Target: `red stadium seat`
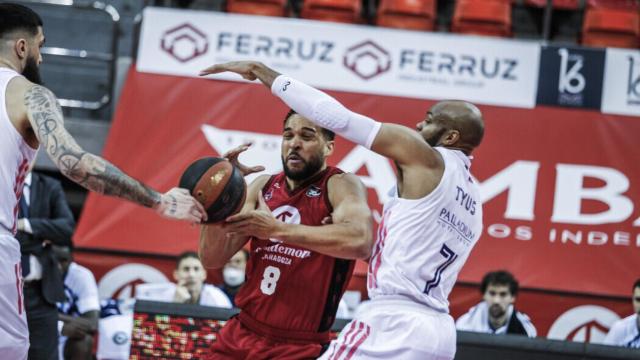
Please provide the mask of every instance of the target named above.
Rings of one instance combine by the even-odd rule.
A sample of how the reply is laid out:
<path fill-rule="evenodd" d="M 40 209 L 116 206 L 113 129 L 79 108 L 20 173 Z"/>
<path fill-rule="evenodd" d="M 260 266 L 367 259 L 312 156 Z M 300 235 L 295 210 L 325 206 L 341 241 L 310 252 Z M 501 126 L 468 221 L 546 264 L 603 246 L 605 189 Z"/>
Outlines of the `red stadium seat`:
<path fill-rule="evenodd" d="M 376 22 L 378 26 L 415 30 L 434 30 L 434 21 L 436 17 L 436 0 L 381 0 L 378 9 Z"/>
<path fill-rule="evenodd" d="M 302 18 L 309 19 L 347 23 L 362 23 L 361 12 L 362 5 L 360 0 L 304 0 L 303 6 L 300 14 Z"/>
<path fill-rule="evenodd" d="M 637 48 L 639 44 L 640 34 L 640 13 L 626 9 L 620 9 L 599 7 L 601 8 L 588 8 L 586 11 L 583 25 L 582 44 L 591 46 L 608 47 Z"/>
<path fill-rule="evenodd" d="M 636 10 L 640 9 L 640 1 L 636 0 L 587 0 L 587 8 L 616 8 L 621 9 Z"/>
<path fill-rule="evenodd" d="M 580 0 L 553 0 L 552 3 L 553 8 L 557 9 L 568 10 L 576 10 L 580 8 Z M 546 7 L 547 0 L 525 0 L 525 5 L 535 7 Z"/>
<path fill-rule="evenodd" d="M 452 22 L 452 31 L 458 33 L 493 36 L 510 37 L 512 33 L 511 28 L 511 2 L 503 0 L 458 0 L 455 9 Z"/>
<path fill-rule="evenodd" d="M 268 16 L 278 16 L 282 17 L 286 15 L 287 0 L 227 0 L 226 8 L 227 12 L 234 13 Z"/>

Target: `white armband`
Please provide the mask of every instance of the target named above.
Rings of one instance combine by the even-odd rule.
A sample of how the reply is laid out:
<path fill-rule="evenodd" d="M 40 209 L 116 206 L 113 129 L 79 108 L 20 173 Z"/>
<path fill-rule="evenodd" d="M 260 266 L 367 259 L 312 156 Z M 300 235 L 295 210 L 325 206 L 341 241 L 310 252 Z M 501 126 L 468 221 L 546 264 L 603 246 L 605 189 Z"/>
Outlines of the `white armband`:
<path fill-rule="evenodd" d="M 350 111 L 332 97 L 325 93 L 294 79 L 284 75 L 280 75 L 274 81 L 271 87 L 272 93 L 277 96 L 292 109 L 302 116 L 322 127 L 332 131 L 341 136 L 357 144 L 370 148 L 382 124 L 366 116 Z"/>

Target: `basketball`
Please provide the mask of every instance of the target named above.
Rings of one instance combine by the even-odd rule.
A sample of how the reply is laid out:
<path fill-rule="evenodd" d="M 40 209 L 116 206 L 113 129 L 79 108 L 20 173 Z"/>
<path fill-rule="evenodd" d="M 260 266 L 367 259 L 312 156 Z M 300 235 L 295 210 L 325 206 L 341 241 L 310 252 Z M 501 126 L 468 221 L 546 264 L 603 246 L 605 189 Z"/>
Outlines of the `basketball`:
<path fill-rule="evenodd" d="M 197 199 L 204 207 L 207 211 L 208 219 L 205 223 L 217 223 L 238 212 L 242 207 L 244 203 L 246 195 L 246 185 L 241 172 L 226 159 L 211 157 L 199 159 L 188 166 L 181 177 L 179 185 L 182 188 L 188 189 L 193 197 Z"/>

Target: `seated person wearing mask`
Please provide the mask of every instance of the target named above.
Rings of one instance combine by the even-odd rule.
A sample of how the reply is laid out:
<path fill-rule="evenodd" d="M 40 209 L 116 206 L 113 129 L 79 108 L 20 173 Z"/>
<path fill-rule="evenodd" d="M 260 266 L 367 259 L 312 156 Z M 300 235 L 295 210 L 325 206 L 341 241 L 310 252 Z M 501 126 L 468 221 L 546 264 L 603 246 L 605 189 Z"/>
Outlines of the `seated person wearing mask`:
<path fill-rule="evenodd" d="M 220 288 L 228 297 L 234 306 L 235 308 L 235 296 L 241 287 L 245 282 L 245 273 L 246 267 L 249 257 L 249 251 L 243 248 L 234 254 L 225 265 L 223 268 L 223 283 Z"/>

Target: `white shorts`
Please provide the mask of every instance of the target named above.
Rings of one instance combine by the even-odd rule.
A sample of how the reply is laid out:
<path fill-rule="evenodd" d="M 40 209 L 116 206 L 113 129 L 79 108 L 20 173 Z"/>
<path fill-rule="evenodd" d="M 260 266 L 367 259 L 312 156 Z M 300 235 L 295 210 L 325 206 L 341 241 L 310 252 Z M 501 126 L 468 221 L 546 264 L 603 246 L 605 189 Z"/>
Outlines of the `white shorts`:
<path fill-rule="evenodd" d="M 429 360 L 449 360 L 454 358 L 456 350 L 456 332 L 453 318 L 447 314 L 439 313 L 424 306 L 407 300 L 389 299 L 376 299 L 362 305 L 365 308 L 359 309 L 355 319 L 342 330 L 338 339 L 332 341 L 328 349 L 319 359 L 326 360 L 376 359 Z"/>
<path fill-rule="evenodd" d="M 20 247 L 18 241 L 12 237 L 0 233 L 0 346 L 0 354 L 2 354 L 2 358 L 11 359 L 26 359 L 29 347 L 29 335 L 23 297 L 23 286 L 22 271 L 20 262 L 21 258 Z"/>

